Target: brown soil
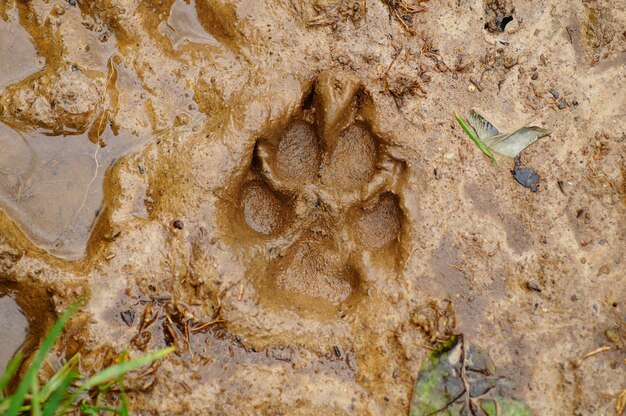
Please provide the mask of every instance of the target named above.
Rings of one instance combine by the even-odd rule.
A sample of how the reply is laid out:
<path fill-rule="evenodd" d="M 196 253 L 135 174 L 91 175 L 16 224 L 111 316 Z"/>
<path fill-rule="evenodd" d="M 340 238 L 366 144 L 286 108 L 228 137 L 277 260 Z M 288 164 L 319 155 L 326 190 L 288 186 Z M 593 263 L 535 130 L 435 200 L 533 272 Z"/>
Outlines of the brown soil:
<path fill-rule="evenodd" d="M 431 347 L 454 330 L 491 353 L 500 373 L 512 379 L 515 393 L 539 415 L 611 415 L 625 383 L 626 363 L 621 329 L 626 318 L 625 218 L 626 198 L 626 138 L 624 130 L 626 43 L 626 3 L 606 0 L 539 0 L 321 1 L 93 0 L 7 1 L 0 2 L 0 369 L 21 345 L 28 356 L 56 316 L 77 299 L 87 299 L 86 306 L 73 318 L 42 376 L 47 377 L 67 357 L 81 351 L 81 371 L 90 372 L 109 364 L 125 349 L 133 356 L 174 344 L 177 353 L 127 381 L 133 410 L 141 414 L 406 414 L 419 365 Z M 521 153 L 522 164 L 536 170 L 542 179 L 536 194 L 516 183 L 510 172 L 514 161 L 499 157 L 500 169 L 493 166 L 454 121 L 453 112 L 465 113 L 473 107 L 504 131 L 532 122 L 553 132 Z M 571 362 L 604 345 L 612 348 L 575 365 Z"/>

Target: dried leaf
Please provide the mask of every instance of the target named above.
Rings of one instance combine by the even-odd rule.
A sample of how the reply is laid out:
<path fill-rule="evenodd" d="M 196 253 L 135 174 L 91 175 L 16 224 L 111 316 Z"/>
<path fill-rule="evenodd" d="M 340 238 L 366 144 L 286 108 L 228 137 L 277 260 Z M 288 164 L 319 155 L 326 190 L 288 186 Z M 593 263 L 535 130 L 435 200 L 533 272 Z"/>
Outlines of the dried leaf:
<path fill-rule="evenodd" d="M 521 128 L 512 133 L 506 135 L 496 136 L 483 140 L 486 146 L 495 152 L 508 157 L 513 158 L 517 157 L 523 150 L 541 138 L 550 134 L 549 130 L 534 126 Z"/>
<path fill-rule="evenodd" d="M 471 110 L 468 116 L 468 122 L 473 127 L 482 143 L 491 150 L 501 155 L 513 158 L 519 155 L 524 149 L 532 144 L 539 139 L 550 134 L 548 130 L 535 126 L 523 127 L 511 133 L 502 133 L 485 118 L 473 110 Z"/>
<path fill-rule="evenodd" d="M 482 116 L 475 111 L 471 109 L 467 119 L 469 123 L 474 129 L 478 135 L 478 136 L 483 142 L 487 139 L 501 134 L 498 129 Z"/>

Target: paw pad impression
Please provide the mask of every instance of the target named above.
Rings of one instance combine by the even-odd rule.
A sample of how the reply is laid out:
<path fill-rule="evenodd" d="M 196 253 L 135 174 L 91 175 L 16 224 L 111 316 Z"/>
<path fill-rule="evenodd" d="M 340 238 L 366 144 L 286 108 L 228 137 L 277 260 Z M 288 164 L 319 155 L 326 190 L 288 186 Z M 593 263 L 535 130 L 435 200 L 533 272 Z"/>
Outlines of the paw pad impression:
<path fill-rule="evenodd" d="M 398 191 L 405 171 L 404 163 L 390 155 L 387 142 L 372 132 L 369 98 L 358 82 L 350 74 L 326 72 L 318 78 L 311 100 L 306 98 L 301 108 L 291 115 L 287 123 L 261 136 L 256 142 L 248 168 L 237 178 L 223 212 L 227 212 L 226 233 L 242 250 L 248 276 L 253 282 L 262 303 L 294 309 L 300 313 L 336 313 L 355 305 L 366 291 L 368 273 L 374 263 L 383 267 L 395 267 L 398 261 L 404 216 Z"/>

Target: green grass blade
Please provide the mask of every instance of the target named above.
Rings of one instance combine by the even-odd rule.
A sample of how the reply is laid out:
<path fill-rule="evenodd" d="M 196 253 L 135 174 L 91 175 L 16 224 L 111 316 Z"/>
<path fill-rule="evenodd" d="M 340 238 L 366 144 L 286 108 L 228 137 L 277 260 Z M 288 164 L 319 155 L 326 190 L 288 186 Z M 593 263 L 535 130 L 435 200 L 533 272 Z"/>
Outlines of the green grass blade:
<path fill-rule="evenodd" d="M 460 124 L 462 128 L 470 138 L 482 152 L 490 158 L 495 166 L 498 167 L 497 161 L 493 155 L 486 146 L 482 143 L 478 137 L 470 127 L 465 122 L 459 115 L 455 113 L 455 117 L 458 123 Z"/>
<path fill-rule="evenodd" d="M 63 410 L 76 401 L 80 394 L 94 387 L 121 376 L 140 367 L 162 358 L 174 351 L 175 347 L 171 347 L 148 354 L 107 368 L 96 374 L 81 384 L 81 386 L 76 389 L 72 395 L 65 403 Z"/>
<path fill-rule="evenodd" d="M 122 416 L 129 416 L 128 406 L 128 402 L 127 397 L 124 390 L 123 391 L 123 386 L 124 385 L 120 384 L 120 394 L 121 406 L 119 410 L 119 414 Z"/>
<path fill-rule="evenodd" d="M 7 365 L 5 370 L 0 379 L 0 399 L 4 399 L 4 392 L 10 381 L 17 371 L 21 363 L 23 358 L 22 354 L 18 351 L 11 359 Z"/>
<path fill-rule="evenodd" d="M 39 382 L 38 377 L 32 377 L 31 380 L 31 401 L 30 399 L 31 407 L 31 416 L 41 416 L 42 413 L 41 408 L 40 394 Z"/>
<path fill-rule="evenodd" d="M 83 404 L 82 404 L 80 408 L 80 410 L 87 414 L 92 415 L 100 416 L 102 414 L 99 412 L 107 412 L 115 414 L 119 414 L 120 413 L 118 409 L 108 407 L 104 406 L 94 406 Z"/>
<path fill-rule="evenodd" d="M 68 391 L 71 385 L 81 376 L 76 372 L 72 368 L 64 377 L 59 379 L 55 386 L 54 390 L 51 390 L 51 395 L 46 403 L 44 410 L 44 416 L 54 416 L 58 414 L 63 400 L 67 397 L 69 393 Z"/>
<path fill-rule="evenodd" d="M 80 354 L 76 354 L 69 360 L 52 376 L 41 390 L 40 395 L 42 402 L 46 402 L 49 398 L 52 393 L 56 391 L 66 378 L 73 372 L 77 364 L 80 357 Z"/>
<path fill-rule="evenodd" d="M 68 309 L 59 319 L 54 325 L 44 340 L 35 357 L 29 366 L 27 371 L 20 383 L 16 392 L 11 399 L 11 404 L 5 416 L 17 416 L 24 402 L 27 393 L 32 384 L 34 378 L 37 378 L 40 369 L 48 353 L 52 347 L 57 337 L 59 336 L 70 317 L 76 310 L 79 306 L 78 302 L 71 305 Z"/>
<path fill-rule="evenodd" d="M 90 416 L 100 416 L 99 412 L 94 407 L 86 406 L 82 405 L 80 409 L 83 414 Z"/>
<path fill-rule="evenodd" d="M 119 410 L 120 416 L 129 416 L 128 407 L 128 402 L 127 397 L 125 393 L 124 386 L 124 374 L 118 378 L 118 383 L 120 391 L 120 396 L 121 406 Z M 123 361 L 127 361 L 128 354 L 125 351 L 122 355 Z"/>

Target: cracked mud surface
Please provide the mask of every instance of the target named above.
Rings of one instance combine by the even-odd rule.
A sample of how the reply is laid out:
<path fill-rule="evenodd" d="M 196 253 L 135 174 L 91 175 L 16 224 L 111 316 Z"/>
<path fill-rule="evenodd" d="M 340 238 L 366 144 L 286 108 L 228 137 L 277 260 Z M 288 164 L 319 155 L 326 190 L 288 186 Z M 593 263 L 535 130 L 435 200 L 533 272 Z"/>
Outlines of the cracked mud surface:
<path fill-rule="evenodd" d="M 456 331 L 491 354 L 499 372 L 515 381 L 514 391 L 538 414 L 612 414 L 617 396 L 624 388 L 624 351 L 607 332 L 625 319 L 624 226 L 625 193 L 624 78 L 624 6 L 608 0 L 553 1 L 477 0 L 416 2 L 415 10 L 384 1 L 229 1 L 186 0 L 17 1 L 0 2 L 0 343 L 2 366 L 20 341 L 27 355 L 57 315 L 79 297 L 89 301 L 72 321 L 43 375 L 80 350 L 82 371 L 96 371 L 126 349 L 134 356 L 173 344 L 178 353 L 156 365 L 148 375 L 127 380 L 134 411 L 150 414 L 406 414 L 419 363 L 445 331 L 421 316 L 426 304 L 449 301 L 456 314 Z M 451 114 L 475 108 L 504 130 L 533 121 L 553 133 L 522 152 L 522 160 L 542 177 L 535 194 L 517 184 L 509 172 L 514 162 L 501 159 L 501 169 L 494 168 L 456 125 Z M 612 348 L 572 369 L 570 362 L 605 344 Z"/>

